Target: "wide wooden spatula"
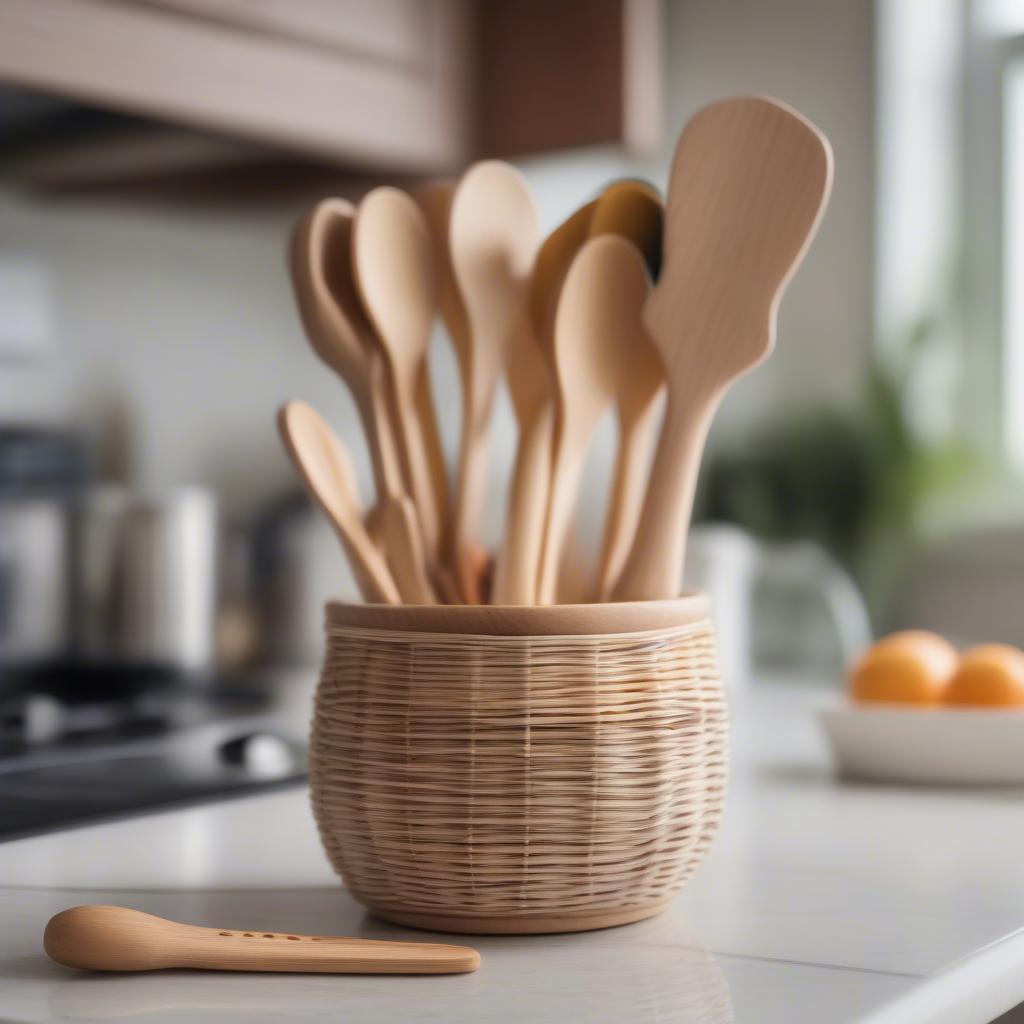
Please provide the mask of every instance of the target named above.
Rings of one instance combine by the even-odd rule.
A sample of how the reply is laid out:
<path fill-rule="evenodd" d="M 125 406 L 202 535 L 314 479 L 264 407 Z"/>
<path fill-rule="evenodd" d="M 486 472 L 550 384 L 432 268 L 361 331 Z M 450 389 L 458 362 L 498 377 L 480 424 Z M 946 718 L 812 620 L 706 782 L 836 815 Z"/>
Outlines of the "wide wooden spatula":
<path fill-rule="evenodd" d="M 829 142 L 813 124 L 781 103 L 768 99 L 743 97 L 712 104 L 694 115 L 679 140 L 671 172 L 666 211 L 664 261 L 658 284 L 647 302 L 643 320 L 665 363 L 668 387 L 666 415 L 634 543 L 612 595 L 617 601 L 675 597 L 680 586 L 685 540 L 703 445 L 715 410 L 729 384 L 768 355 L 774 342 L 777 307 L 784 290 L 812 240 L 827 201 L 833 174 Z"/>

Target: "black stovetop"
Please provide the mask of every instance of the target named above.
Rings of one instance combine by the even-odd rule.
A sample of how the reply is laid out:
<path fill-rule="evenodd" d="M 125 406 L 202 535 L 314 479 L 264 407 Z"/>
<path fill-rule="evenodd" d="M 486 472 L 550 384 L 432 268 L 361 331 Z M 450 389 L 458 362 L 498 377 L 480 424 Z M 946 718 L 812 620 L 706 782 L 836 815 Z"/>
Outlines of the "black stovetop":
<path fill-rule="evenodd" d="M 265 697 L 245 690 L 205 690 L 163 686 L 106 700 L 61 699 L 50 693 L 28 692 L 0 700 L 0 840 L 166 807 L 249 793 L 297 782 L 305 778 L 306 758 L 302 744 L 281 733 Z"/>

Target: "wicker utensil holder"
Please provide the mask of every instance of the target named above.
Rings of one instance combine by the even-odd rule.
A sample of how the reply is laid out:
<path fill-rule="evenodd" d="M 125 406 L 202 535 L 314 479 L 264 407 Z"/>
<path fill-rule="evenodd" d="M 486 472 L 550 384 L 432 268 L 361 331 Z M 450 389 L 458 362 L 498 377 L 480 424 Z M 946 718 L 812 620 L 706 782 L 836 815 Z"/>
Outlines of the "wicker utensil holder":
<path fill-rule="evenodd" d="M 727 724 L 707 600 L 702 594 L 670 601 L 543 607 L 328 605 L 327 651 L 317 695 L 311 742 L 311 788 L 314 813 L 327 854 L 355 898 L 381 917 L 404 925 L 467 933 L 531 933 L 584 930 L 623 924 L 654 915 L 683 886 L 705 854 L 721 817 L 726 781 Z"/>

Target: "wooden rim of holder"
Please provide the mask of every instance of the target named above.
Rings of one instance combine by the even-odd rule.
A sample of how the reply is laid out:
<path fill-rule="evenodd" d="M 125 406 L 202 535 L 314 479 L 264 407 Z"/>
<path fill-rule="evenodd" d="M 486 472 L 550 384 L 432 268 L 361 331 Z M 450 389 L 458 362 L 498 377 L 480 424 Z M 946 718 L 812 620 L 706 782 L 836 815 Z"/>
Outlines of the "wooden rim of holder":
<path fill-rule="evenodd" d="M 673 599 L 645 601 L 538 606 L 488 605 L 408 605 L 354 604 L 332 601 L 326 605 L 326 621 L 329 626 L 392 631 L 497 636 L 576 636 L 625 634 L 676 628 L 708 620 L 711 605 L 706 594 L 692 591 Z"/>

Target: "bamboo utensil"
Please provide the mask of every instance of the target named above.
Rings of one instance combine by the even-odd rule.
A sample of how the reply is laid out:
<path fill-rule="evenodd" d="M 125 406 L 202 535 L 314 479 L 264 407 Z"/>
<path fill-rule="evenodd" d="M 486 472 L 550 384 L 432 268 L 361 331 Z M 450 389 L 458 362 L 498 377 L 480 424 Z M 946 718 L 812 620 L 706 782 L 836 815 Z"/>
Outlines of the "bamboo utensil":
<path fill-rule="evenodd" d="M 555 322 L 554 343 L 557 412 L 547 525 L 543 544 L 538 599 L 541 604 L 555 603 L 561 552 L 574 509 L 584 460 L 594 429 L 629 377 L 636 347 L 646 344 L 642 313 L 651 285 L 642 255 L 632 243 L 616 235 L 603 235 L 587 242 L 579 251 L 562 286 Z"/>
<path fill-rule="evenodd" d="M 456 185 L 449 181 L 438 181 L 422 186 L 413 193 L 413 197 L 422 211 L 432 238 L 439 277 L 439 309 L 455 356 L 461 382 L 467 379 L 469 360 L 469 329 L 451 264 L 449 241 L 449 226 L 451 206 Z M 457 582 L 449 566 L 441 563 L 434 572 L 449 603 L 457 603 L 460 599 Z M 429 454 L 436 487 L 444 486 L 444 493 L 448 495 L 448 476 L 443 452 L 430 450 Z M 442 547 L 447 554 L 451 548 L 452 523 L 450 510 L 446 508 L 442 523 Z"/>
<path fill-rule="evenodd" d="M 48 957 L 66 966 L 85 970 L 131 972 L 177 968 L 236 971 L 353 974 L 445 974 L 473 972 L 479 967 L 480 955 L 473 948 L 431 943 L 384 941 L 355 938 L 207 928 L 175 922 L 124 907 L 108 906 L 75 906 L 52 917 L 45 928 L 43 943 Z"/>
<path fill-rule="evenodd" d="M 384 545 L 395 581 L 406 604 L 438 604 L 437 596 L 428 576 L 425 554 L 414 503 L 407 495 L 402 495 L 386 502 L 381 509 L 380 528 L 384 538 Z"/>
<path fill-rule="evenodd" d="M 519 322 L 508 353 L 506 376 L 519 431 L 519 440 L 510 491 L 504 541 L 497 560 L 493 603 L 530 604 L 536 601 L 550 487 L 552 450 L 555 425 L 552 334 L 555 308 L 565 275 L 579 247 L 585 242 L 597 201 L 593 201 L 574 213 L 548 236 L 537 252 L 529 282 L 523 320 Z"/>
<path fill-rule="evenodd" d="M 283 406 L 278 412 L 278 426 L 288 453 L 314 499 L 328 517 L 346 552 L 365 600 L 391 604 L 401 603 L 402 598 L 384 559 L 365 528 L 351 461 L 341 441 L 310 405 L 300 401 L 292 401 Z"/>
<path fill-rule="evenodd" d="M 666 598 L 678 592 L 688 523 L 701 454 L 712 416 L 731 381 L 769 355 L 774 341 L 777 308 L 782 294 L 814 236 L 830 191 L 832 163 L 828 142 L 813 124 L 781 103 L 761 98 L 738 98 L 710 105 L 693 117 L 680 137 L 671 172 L 666 215 L 665 263 L 644 315 L 645 324 L 665 363 L 668 383 L 666 416 L 633 546 L 613 592 L 616 600 Z"/>
<path fill-rule="evenodd" d="M 452 270 L 469 329 L 463 372 L 463 415 L 455 506 L 453 511 L 450 554 L 463 596 L 471 602 L 480 601 L 478 582 L 472 571 L 471 546 L 477 541 L 487 478 L 488 436 L 496 386 L 506 360 L 506 353 L 525 297 L 531 267 L 538 241 L 537 214 L 525 180 L 513 167 L 499 161 L 484 161 L 473 166 L 461 179 L 451 202 L 448 235 Z"/>
<path fill-rule="evenodd" d="M 429 231 L 417 206 L 403 191 L 384 186 L 368 193 L 359 205 L 353 222 L 352 247 L 355 283 L 364 308 L 386 359 L 393 388 L 394 411 L 405 479 L 418 514 L 428 561 L 433 566 L 438 556 L 440 537 L 439 503 L 434 491 L 429 452 L 419 410 L 429 405 L 428 419 L 434 416 L 426 368 L 426 356 L 437 303 L 438 286 Z"/>
<path fill-rule="evenodd" d="M 553 348 L 552 335 L 558 300 L 564 280 L 577 253 L 589 236 L 590 226 L 598 201 L 594 200 L 579 209 L 550 234 L 538 250 L 531 276 L 528 297 L 529 309 L 535 332 L 549 358 Z"/>
<path fill-rule="evenodd" d="M 618 446 L 603 535 L 596 585 L 596 599 L 606 601 L 627 555 L 634 536 L 643 500 L 647 472 L 658 425 L 656 399 L 664 384 L 664 368 L 656 351 L 645 334 L 635 336 L 628 370 L 624 373 L 616 401 L 618 425 Z M 653 280 L 660 269 L 664 215 L 663 203 L 657 189 L 643 181 L 628 179 L 613 184 L 604 190 L 598 200 L 589 224 L 589 238 L 611 233 L 630 240 L 641 253 Z"/>
<path fill-rule="evenodd" d="M 657 279 L 660 269 L 663 237 L 664 211 L 661 195 L 653 185 L 639 179 L 622 179 L 605 188 L 596 202 L 589 222 L 587 237 L 596 237 L 602 234 L 616 234 L 629 239 L 637 246 L 644 258 L 653 281 Z"/>
<path fill-rule="evenodd" d="M 492 602 L 496 604 L 532 604 L 536 599 L 551 473 L 551 447 L 554 425 L 554 385 L 550 365 L 524 308 L 519 318 L 519 325 L 509 350 L 506 369 L 506 378 L 518 426 L 519 438 L 509 494 L 504 538 L 496 564 Z"/>
<path fill-rule="evenodd" d="M 401 493 L 405 487 L 388 404 L 388 387 L 383 356 L 369 339 L 373 331 L 364 314 L 353 284 L 351 258 L 351 242 L 354 207 L 344 199 L 332 198 L 319 202 L 301 220 L 294 231 L 290 253 L 290 268 L 299 311 L 308 338 L 316 354 L 347 384 L 361 418 L 370 451 L 378 497 Z"/>

